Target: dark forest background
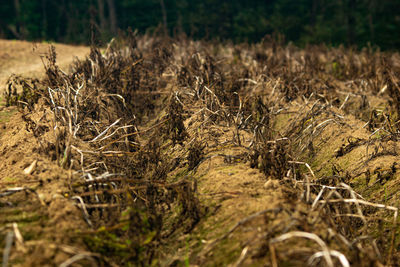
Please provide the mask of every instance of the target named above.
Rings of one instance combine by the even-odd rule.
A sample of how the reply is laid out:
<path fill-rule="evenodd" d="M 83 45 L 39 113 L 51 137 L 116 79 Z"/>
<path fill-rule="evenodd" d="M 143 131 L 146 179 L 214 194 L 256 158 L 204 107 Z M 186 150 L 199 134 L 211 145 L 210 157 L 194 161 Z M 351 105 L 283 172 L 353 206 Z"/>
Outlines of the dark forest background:
<path fill-rule="evenodd" d="M 125 30 L 129 27 L 142 33 L 156 31 L 173 36 L 184 33 L 195 39 L 208 39 L 231 40 L 235 42 L 257 42 L 267 35 L 283 36 L 286 42 L 290 41 L 300 46 L 316 43 L 324 43 L 331 45 L 377 46 L 383 49 L 398 49 L 400 45 L 400 0 L 242 0 L 223 1 L 219 0 L 57 0 L 0 0 L 0 38 L 53 41 L 68 43 L 89 43 L 90 37 L 91 25 L 101 33 L 101 39 L 107 41 L 121 30 Z"/>

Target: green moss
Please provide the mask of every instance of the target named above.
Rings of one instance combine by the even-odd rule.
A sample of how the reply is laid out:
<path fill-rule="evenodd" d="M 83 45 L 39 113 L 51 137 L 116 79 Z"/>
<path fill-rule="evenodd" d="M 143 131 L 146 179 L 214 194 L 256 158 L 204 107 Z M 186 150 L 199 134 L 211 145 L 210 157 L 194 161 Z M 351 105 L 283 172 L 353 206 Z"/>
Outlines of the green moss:
<path fill-rule="evenodd" d="M 17 213 L 13 216 L 7 216 L 3 222 L 6 223 L 19 222 L 17 223 L 23 225 L 42 220 L 46 220 L 47 218 L 47 216 L 45 216 L 42 214 L 31 212 L 26 212 L 24 211 L 20 213 Z"/>
<path fill-rule="evenodd" d="M 13 207 L 9 207 L 7 208 L 3 208 L 1 214 L 2 218 L 6 218 L 3 216 L 14 216 L 22 214 L 23 210 L 14 208 Z"/>
<path fill-rule="evenodd" d="M 13 114 L 15 114 L 16 111 L 12 110 L 14 111 L 1 111 L 0 114 L 0 123 L 4 123 L 9 122 L 10 118 Z M 1 107 L 3 105 L 1 104 L 0 104 Z"/>
<path fill-rule="evenodd" d="M 216 247 L 212 250 L 212 254 L 209 257 L 206 264 L 203 266 L 227 266 L 230 264 L 234 263 L 239 257 L 242 250 L 240 243 L 241 240 L 237 238 L 233 237 L 230 238 L 227 238 L 219 242 Z"/>
<path fill-rule="evenodd" d="M 218 219 L 212 211 L 203 218 L 203 222 L 197 226 L 195 231 L 189 236 L 188 241 L 191 245 L 192 252 L 190 258 L 196 258 L 206 248 L 208 244 L 203 242 L 204 240 L 211 241 L 220 238 L 231 229 L 232 225 L 231 223 L 227 223 L 228 218 L 222 219 Z M 240 244 L 241 238 L 234 235 L 220 241 L 213 247 L 211 252 L 207 256 L 207 261 L 204 266 L 226 266 L 236 261 L 240 254 L 242 249 Z M 216 203 L 209 204 L 215 207 Z"/>
<path fill-rule="evenodd" d="M 359 192 L 362 191 L 364 191 L 368 186 L 366 179 L 366 178 L 365 174 L 358 176 L 351 180 L 352 184 L 352 185 L 355 190 Z"/>
<path fill-rule="evenodd" d="M 7 177 L 7 176 L 3 178 L 3 182 L 8 182 L 6 183 L 15 182 L 17 181 L 17 178 L 13 177 Z"/>
<path fill-rule="evenodd" d="M 189 174 L 189 170 L 187 168 L 183 168 L 177 172 L 174 176 L 169 177 L 168 181 L 171 182 L 175 182 L 179 181 L 183 179 Z"/>
<path fill-rule="evenodd" d="M 235 170 L 237 167 L 237 165 L 224 165 L 226 166 L 222 166 L 215 169 L 215 170 L 219 171 L 223 173 L 234 173 L 238 172 Z"/>
<path fill-rule="evenodd" d="M 36 240 L 40 239 L 40 232 L 35 230 L 34 232 L 31 227 L 39 223 L 32 224 L 34 223 L 32 223 L 28 224 L 24 223 L 26 224 L 18 224 L 18 226 L 25 241 Z"/>
<path fill-rule="evenodd" d="M 104 255 L 112 255 L 125 258 L 129 256 L 129 244 L 120 240 L 116 235 L 108 232 L 101 232 L 103 233 L 92 235 L 88 235 L 84 237 L 84 241 L 91 250 Z"/>
<path fill-rule="evenodd" d="M 9 264 L 10 266 L 14 266 L 17 265 L 22 266 L 25 261 L 25 259 L 19 258 L 15 258 L 11 260 L 10 259 Z"/>

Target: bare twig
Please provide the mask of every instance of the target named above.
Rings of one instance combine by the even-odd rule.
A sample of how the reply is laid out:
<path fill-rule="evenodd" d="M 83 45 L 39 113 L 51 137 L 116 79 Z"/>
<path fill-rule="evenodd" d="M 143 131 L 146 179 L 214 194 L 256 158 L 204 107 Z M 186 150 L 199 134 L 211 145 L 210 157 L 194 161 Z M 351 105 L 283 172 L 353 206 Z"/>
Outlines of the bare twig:
<path fill-rule="evenodd" d="M 85 259 L 89 259 L 90 260 L 92 264 L 90 265 L 94 266 L 98 266 L 97 265 L 94 259 L 93 260 L 93 255 L 90 253 L 80 253 L 82 254 L 77 254 L 60 264 L 59 267 L 67 267 L 78 261 Z"/>
<path fill-rule="evenodd" d="M 8 265 L 9 258 L 11 250 L 14 237 L 14 233 L 12 231 L 8 231 L 5 238 L 5 247 L 3 251 L 3 254 L 2 267 L 7 267 Z"/>
<path fill-rule="evenodd" d="M 315 234 L 306 232 L 297 231 L 294 231 L 287 233 L 275 238 L 271 239 L 270 242 L 272 244 L 284 241 L 291 238 L 298 237 L 310 239 L 314 241 L 321 247 L 323 251 L 321 252 L 328 266 L 333 267 L 333 262 L 332 260 L 330 251 L 324 241 L 319 237 Z"/>

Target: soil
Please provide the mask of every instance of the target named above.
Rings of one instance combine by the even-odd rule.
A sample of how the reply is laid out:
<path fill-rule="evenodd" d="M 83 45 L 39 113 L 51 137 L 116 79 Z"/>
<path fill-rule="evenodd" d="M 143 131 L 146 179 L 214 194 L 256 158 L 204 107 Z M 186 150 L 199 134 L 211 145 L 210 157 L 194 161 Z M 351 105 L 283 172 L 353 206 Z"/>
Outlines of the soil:
<path fill-rule="evenodd" d="M 12 73 L 29 77 L 34 77 L 38 78 L 44 75 L 43 63 L 41 58 L 47 55 L 50 45 L 54 45 L 57 52 L 57 60 L 58 64 L 62 69 L 67 70 L 74 58 L 83 58 L 89 51 L 89 47 L 79 46 L 75 46 L 59 44 L 41 43 L 33 43 L 24 41 L 12 40 L 0 40 L 0 79 L 1 89 L 4 90 L 5 83 Z"/>
<path fill-rule="evenodd" d="M 201 111 L 205 108 L 195 106 L 185 106 L 184 126 L 189 136 L 199 138 L 205 145 L 202 158 L 191 171 L 186 166 L 180 166 L 167 174 L 168 180 L 173 182 L 184 176 L 190 176 L 197 188 L 197 197 L 205 210 L 204 215 L 190 231 L 179 229 L 170 235 L 165 244 L 159 244 L 157 266 L 278 266 L 277 261 L 284 266 L 302 266 L 323 247 L 312 238 L 318 236 L 329 244 L 329 249 L 345 254 L 354 266 L 395 266 L 400 263 L 398 230 L 391 210 L 384 209 L 390 206 L 398 207 L 400 195 L 400 176 L 392 167 L 397 161 L 400 142 L 374 135 L 366 129 L 364 115 L 354 110 L 362 104 L 362 97 L 353 94 L 345 101 L 348 88 L 345 82 L 338 79 L 331 83 L 345 92 L 338 101 L 344 106 L 323 105 L 323 101 L 308 102 L 305 98 L 292 100 L 273 115 L 273 130 L 279 137 L 269 143 L 259 151 L 272 150 L 276 159 L 285 156 L 278 152 L 280 142 L 294 131 L 299 131 L 289 153 L 297 157 L 284 161 L 290 171 L 279 177 L 267 168 L 263 168 L 258 156 L 256 166 L 250 167 L 249 150 L 255 137 L 247 131 L 236 128 L 232 125 L 208 127 L 202 127 Z M 42 156 L 44 140 L 52 140 L 54 132 L 48 131 L 39 140 L 27 125 L 22 114 L 14 107 L 5 107 L 3 102 L 0 111 L 0 251 L 5 254 L 7 236 L 14 235 L 8 262 L 13 266 L 51 266 L 69 263 L 70 259 L 80 257 L 75 266 L 100 265 L 131 265 L 111 259 L 99 251 L 92 251 L 80 234 L 97 232 L 88 224 L 78 197 L 72 200 L 69 194 L 74 170 L 61 167 L 54 158 Z M 0 40 L 0 86 L 4 91 L 6 81 L 11 74 L 40 78 L 45 74 L 40 58 L 48 49 L 48 44 L 33 44 L 26 42 Z M 383 209 L 368 206 L 363 212 L 380 221 L 379 225 L 369 221 L 364 226 L 358 221 L 351 221 L 346 215 L 356 215 L 357 209 L 343 205 L 322 205 L 317 196 L 327 197 L 328 190 L 338 192 L 348 185 L 366 201 L 385 204 Z M 58 66 L 67 69 L 75 57 L 81 58 L 89 53 L 89 48 L 55 44 Z M 283 103 L 282 96 L 274 88 L 286 88 L 279 78 L 272 82 L 263 82 L 263 96 L 269 96 L 269 103 Z M 371 110 L 388 106 L 389 98 L 365 92 Z M 168 144 L 168 157 L 181 159 L 191 140 L 178 144 Z M 30 117 L 38 124 L 49 125 L 50 112 L 44 109 Z M 164 109 L 145 118 L 157 125 L 168 111 Z M 310 263 L 325 267 L 321 254 Z M 149 139 L 145 135 L 137 137 L 137 143 L 144 143 Z M 169 94 L 177 88 L 167 86 L 162 93 Z M 309 233 L 308 239 L 295 237 L 300 233 Z M 152 128 L 152 123 L 140 125 L 140 129 Z M 376 244 L 376 240 L 386 240 L 388 244 Z M 288 233 L 294 234 L 287 239 L 280 239 Z M 333 261 L 337 265 L 341 262 L 339 257 Z M 39 101 L 34 110 L 41 110 Z M 359 236 L 367 231 L 370 237 Z M 385 232 L 388 238 L 378 239 Z M 239 135 L 240 144 L 235 141 Z"/>
<path fill-rule="evenodd" d="M 2 198 L 0 202 L 0 228 L 2 242 L 9 231 L 15 229 L 20 232 L 22 237 L 21 242 L 14 241 L 16 246 L 14 252 L 10 256 L 9 262 L 14 266 L 53 266 L 61 263 L 77 253 L 85 250 L 79 239 L 75 238 L 76 231 L 85 227 L 81 210 L 72 202 L 67 200 L 63 194 L 66 188 L 65 182 L 68 178 L 68 172 L 39 154 L 37 141 L 32 132 L 28 131 L 21 114 L 16 107 L 5 107 L 3 102 L 0 111 L 0 153 L 1 157 L 0 168 L 0 191 L 14 188 L 20 190 L 6 199 Z M 44 76 L 44 69 L 41 58 L 49 48 L 50 44 L 34 44 L 29 42 L 19 41 L 0 40 L 0 80 L 2 96 L 5 89 L 5 84 L 8 78 L 13 74 L 25 77 L 40 78 Z M 89 52 L 88 47 L 54 44 L 57 50 L 57 56 L 61 68 L 67 68 L 72 62 L 75 56 L 81 58 Z M 23 171 L 34 163 L 32 172 L 27 174 Z"/>

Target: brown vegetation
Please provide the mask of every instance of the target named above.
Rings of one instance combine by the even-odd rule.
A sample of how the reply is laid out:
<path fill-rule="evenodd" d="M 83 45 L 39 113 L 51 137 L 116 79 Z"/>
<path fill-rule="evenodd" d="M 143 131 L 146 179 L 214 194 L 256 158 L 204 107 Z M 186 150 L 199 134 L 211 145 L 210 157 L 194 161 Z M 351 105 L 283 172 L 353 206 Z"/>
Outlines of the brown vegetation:
<path fill-rule="evenodd" d="M 45 63 L 46 76 L 39 80 L 14 77 L 9 80 L 5 94 L 6 104 L 17 106 L 26 131 L 20 132 L 13 146 L 2 145 L 1 153 L 10 157 L 18 151 L 18 157 L 24 155 L 20 147 L 27 146 L 33 160 L 21 167 L 9 181 L 1 180 L 0 204 L 6 217 L 21 206 L 38 216 L 27 224 L 16 217 L 2 221 L 1 245 L 10 262 L 28 266 L 27 255 L 31 256 L 52 239 L 52 252 L 34 256 L 37 262 L 47 260 L 65 266 L 72 263 L 107 265 L 228 265 L 312 265 L 341 266 L 399 265 L 398 196 L 399 182 L 396 159 L 399 143 L 399 55 L 367 50 L 355 51 L 342 48 L 310 47 L 303 50 L 291 46 L 283 47 L 272 39 L 253 45 L 227 45 L 131 35 L 112 41 L 104 51 L 93 47 L 86 59 L 75 62 L 67 74 L 56 63 L 56 50 L 50 48 Z M 61 237 L 39 234 L 33 225 L 42 224 L 45 230 L 51 232 L 55 222 L 60 224 Z M 6 126 L 8 133 L 18 127 L 11 122 Z M 30 242 L 25 240 L 28 232 L 34 232 Z M 54 210 L 62 202 L 67 210 Z M 10 248 L 11 240 L 18 246 Z"/>

